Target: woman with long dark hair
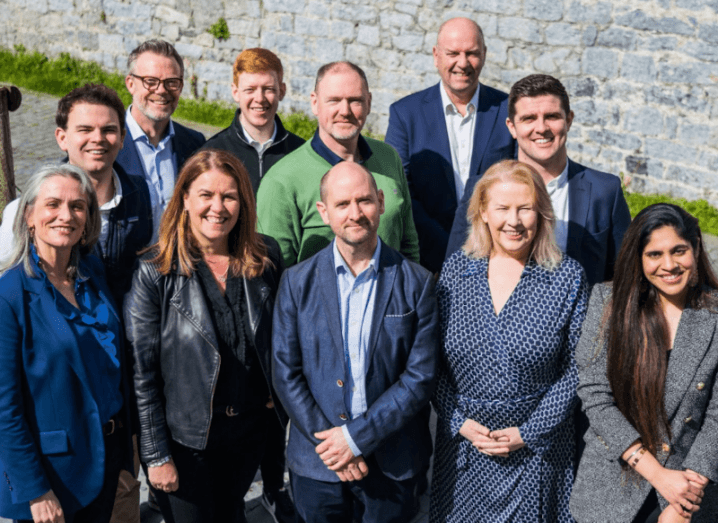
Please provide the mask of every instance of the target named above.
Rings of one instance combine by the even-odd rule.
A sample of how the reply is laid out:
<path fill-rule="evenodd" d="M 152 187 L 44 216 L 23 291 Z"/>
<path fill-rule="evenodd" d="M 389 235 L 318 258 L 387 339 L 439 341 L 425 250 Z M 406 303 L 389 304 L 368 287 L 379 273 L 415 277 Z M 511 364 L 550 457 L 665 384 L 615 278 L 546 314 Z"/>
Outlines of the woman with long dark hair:
<path fill-rule="evenodd" d="M 166 520 L 178 523 L 244 522 L 243 500 L 262 458 L 268 423 L 280 423 L 271 398 L 270 338 L 273 306 L 280 275 L 279 247 L 274 240 L 256 233 L 256 212 L 252 188 L 245 167 L 231 153 L 209 149 L 196 153 L 182 168 L 171 200 L 160 224 L 159 241 L 143 258 L 125 303 L 126 330 L 135 352 L 135 385 L 140 423 L 139 445 L 140 457 L 148 465 L 148 480 L 157 492 L 157 499 Z"/>
<path fill-rule="evenodd" d="M 590 423 L 571 501 L 572 515 L 580 522 L 715 521 L 718 508 L 718 381 L 715 374 L 718 367 L 718 282 L 707 259 L 697 219 L 676 205 L 656 204 L 641 211 L 628 228 L 616 264 L 613 284 L 600 284 L 593 289 L 589 309 L 576 355 L 580 370 L 579 394 Z"/>

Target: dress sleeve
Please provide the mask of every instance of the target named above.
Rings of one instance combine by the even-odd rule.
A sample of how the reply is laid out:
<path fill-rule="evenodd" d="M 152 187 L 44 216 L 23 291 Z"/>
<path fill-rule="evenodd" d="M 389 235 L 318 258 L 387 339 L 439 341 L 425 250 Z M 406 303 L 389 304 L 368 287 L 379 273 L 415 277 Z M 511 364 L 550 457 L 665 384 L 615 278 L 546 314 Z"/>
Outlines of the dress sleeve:
<path fill-rule="evenodd" d="M 529 448 L 538 454 L 542 454 L 550 448 L 552 441 L 551 436 L 555 429 L 568 419 L 572 415 L 576 402 L 576 390 L 578 383 L 578 374 L 575 353 L 585 316 L 588 297 L 587 283 L 584 271 L 580 269 L 576 275 L 572 289 L 567 298 L 570 304 L 571 310 L 565 330 L 565 339 L 563 343 L 565 350 L 560 361 L 556 362 L 561 368 L 558 378 L 549 388 L 528 420 L 519 427 L 520 433 L 523 440 Z"/>
<path fill-rule="evenodd" d="M 432 402 L 442 423 L 438 426 L 448 427 L 452 437 L 457 435 L 466 418 L 458 406 L 457 397 L 458 391 L 453 374 L 446 355 L 446 341 L 448 326 L 452 316 L 452 290 L 457 284 L 457 272 L 455 266 L 455 260 L 448 260 L 445 264 L 437 285 L 437 296 L 439 307 L 440 331 L 440 351 L 438 360 L 437 387 Z"/>

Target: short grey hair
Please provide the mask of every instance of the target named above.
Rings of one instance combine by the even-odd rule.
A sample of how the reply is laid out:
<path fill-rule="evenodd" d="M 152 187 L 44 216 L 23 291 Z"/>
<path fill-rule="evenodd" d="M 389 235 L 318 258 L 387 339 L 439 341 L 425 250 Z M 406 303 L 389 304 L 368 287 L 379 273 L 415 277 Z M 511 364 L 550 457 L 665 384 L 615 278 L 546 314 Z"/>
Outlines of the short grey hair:
<path fill-rule="evenodd" d="M 81 168 L 68 164 L 44 165 L 31 176 L 21 197 L 16 215 L 13 223 L 14 243 L 12 252 L 8 261 L 0 269 L 0 273 L 16 265 L 22 264 L 26 274 L 31 277 L 37 276 L 32 268 L 30 249 L 32 240 L 27 220 L 28 213 L 32 211 L 41 188 L 48 179 L 58 176 L 74 179 L 80 183 L 81 189 L 87 200 L 88 210 L 87 220 L 85 226 L 84 245 L 77 244 L 73 247 L 68 268 L 68 276 L 75 277 L 77 273 L 77 267 L 81 256 L 90 252 L 99 239 L 101 228 L 100 214 L 97 196 L 91 179 Z"/>
<path fill-rule="evenodd" d="M 131 52 L 128 58 L 127 65 L 128 73 L 131 74 L 134 72 L 135 63 L 141 55 L 148 52 L 174 59 L 178 63 L 180 70 L 180 77 L 184 79 L 184 64 L 182 58 L 173 45 L 166 41 L 158 39 L 151 39 L 142 43 Z"/>

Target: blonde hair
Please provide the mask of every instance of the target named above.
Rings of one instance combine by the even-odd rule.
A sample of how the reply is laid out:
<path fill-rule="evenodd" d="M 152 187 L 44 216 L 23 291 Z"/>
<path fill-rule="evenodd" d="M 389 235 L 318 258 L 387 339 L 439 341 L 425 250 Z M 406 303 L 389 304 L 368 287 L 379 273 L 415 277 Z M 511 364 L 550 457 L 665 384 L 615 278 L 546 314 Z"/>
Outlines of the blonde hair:
<path fill-rule="evenodd" d="M 463 248 L 466 255 L 475 259 L 488 257 L 493 249 L 493 240 L 488 226 L 481 216 L 488 206 L 490 188 L 497 182 L 513 182 L 527 185 L 533 194 L 535 209 L 538 214 L 537 232 L 533 242 L 530 256 L 536 263 L 549 270 L 553 269 L 559 265 L 563 255 L 555 241 L 554 228 L 555 220 L 551 200 L 544 183 L 537 171 L 527 164 L 514 160 L 503 160 L 490 167 L 483 175 L 476 185 L 470 200 L 467 218 L 470 225 L 468 236 Z"/>

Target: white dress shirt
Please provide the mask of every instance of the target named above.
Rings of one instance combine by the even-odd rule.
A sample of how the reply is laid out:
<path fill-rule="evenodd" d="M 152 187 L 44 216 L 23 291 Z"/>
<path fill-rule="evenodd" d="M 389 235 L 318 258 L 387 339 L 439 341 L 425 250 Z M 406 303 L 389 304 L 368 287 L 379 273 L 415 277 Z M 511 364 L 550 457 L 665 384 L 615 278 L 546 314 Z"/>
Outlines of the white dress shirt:
<path fill-rule="evenodd" d="M 440 91 L 449 141 L 456 189 L 457 201 L 460 201 L 468 178 L 472 156 L 476 123 L 476 111 L 478 107 L 479 93 L 478 86 L 472 98 L 465 108 L 466 115 L 462 116 L 448 95 L 442 80 L 440 84 Z"/>
<path fill-rule="evenodd" d="M 561 174 L 545 185 L 551 199 L 555 217 L 555 236 L 557 244 L 561 250 L 565 252 L 567 246 L 569 214 L 568 168 L 568 160 Z"/>

